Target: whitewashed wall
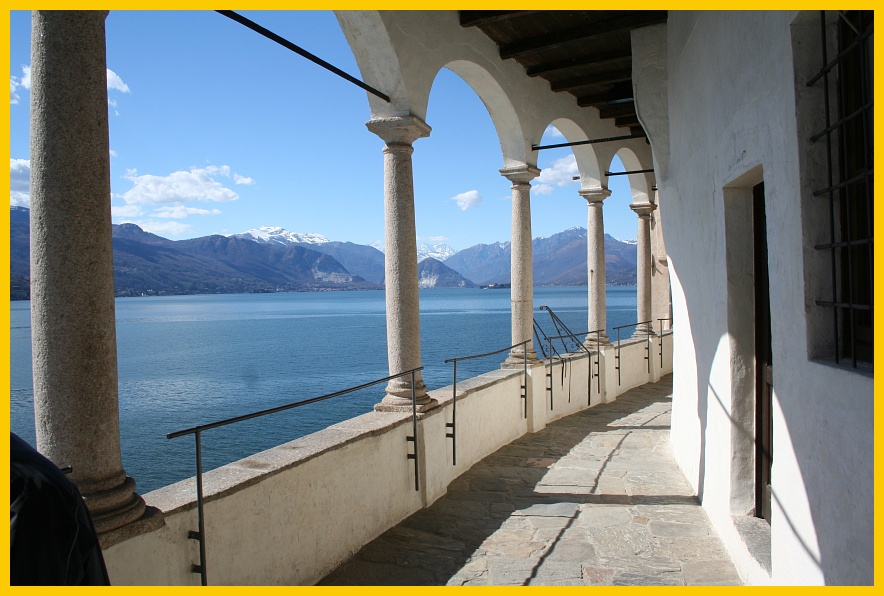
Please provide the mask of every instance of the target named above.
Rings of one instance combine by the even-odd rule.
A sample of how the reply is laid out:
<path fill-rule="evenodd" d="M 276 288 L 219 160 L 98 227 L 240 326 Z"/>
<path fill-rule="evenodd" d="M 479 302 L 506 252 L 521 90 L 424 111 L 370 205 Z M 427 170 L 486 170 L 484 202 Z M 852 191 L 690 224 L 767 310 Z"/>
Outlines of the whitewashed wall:
<path fill-rule="evenodd" d="M 747 582 L 758 584 L 847 584 L 873 582 L 873 376 L 811 359 L 808 313 L 814 303 L 804 286 L 815 275 L 805 270 L 805 251 L 812 251 L 813 240 L 806 238 L 801 219 L 810 197 L 802 195 L 801 153 L 809 135 L 796 124 L 796 88 L 803 92 L 805 79 L 796 81 L 795 64 L 807 59 L 804 45 L 793 55 L 793 32 L 802 25 L 802 15 L 794 12 L 670 12 L 667 25 L 633 33 L 634 75 L 640 118 L 651 136 L 658 167 L 661 210 L 665 212 L 665 234 L 672 284 L 675 337 L 672 439 L 674 453 Z M 751 407 L 745 381 L 754 375 L 754 360 L 745 347 L 752 337 L 751 306 L 745 305 L 745 284 L 735 271 L 734 247 L 747 241 L 738 221 L 751 205 L 751 187 L 762 180 L 765 184 L 774 370 L 773 518 L 766 548 L 747 528 L 745 473 L 736 467 L 745 465 L 753 427 L 745 428 L 744 413 Z"/>

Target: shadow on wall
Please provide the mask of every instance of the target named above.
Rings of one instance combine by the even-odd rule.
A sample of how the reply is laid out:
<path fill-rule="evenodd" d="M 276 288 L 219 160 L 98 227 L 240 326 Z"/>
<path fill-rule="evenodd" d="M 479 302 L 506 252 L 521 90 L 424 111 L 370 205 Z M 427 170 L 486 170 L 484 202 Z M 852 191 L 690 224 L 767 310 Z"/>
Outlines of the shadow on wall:
<path fill-rule="evenodd" d="M 873 477 L 874 469 L 874 412 L 871 395 L 868 405 L 857 397 L 846 403 L 856 412 L 845 416 L 835 416 L 838 405 L 837 397 L 822 387 L 815 393 L 805 391 L 799 396 L 789 395 L 789 386 L 775 386 L 775 404 L 782 412 L 782 418 L 775 417 L 774 424 L 785 424 L 785 428 L 773 427 L 774 436 L 788 437 L 795 455 L 801 485 L 778 486 L 775 466 L 772 490 L 772 496 L 779 508 L 774 511 L 783 518 L 774 520 L 772 528 L 775 533 L 789 531 L 819 570 L 826 585 L 857 585 L 874 583 L 874 539 L 873 535 L 874 501 Z M 746 434 L 745 429 L 730 415 L 731 407 L 711 386 L 713 363 L 719 346 L 728 333 L 726 319 L 711 325 L 688 320 L 678 321 L 680 333 L 688 332 L 693 342 L 696 370 L 696 413 L 699 424 L 698 496 L 702 502 L 706 494 L 707 436 L 710 412 L 710 394 L 717 407 L 713 410 L 725 414 L 737 434 Z M 712 296 L 709 274 L 700 267 L 686 267 L 678 271 L 689 320 L 692 313 L 709 313 Z M 801 533 L 801 522 L 789 508 L 795 499 L 785 499 L 784 490 L 804 492 L 817 544 L 808 543 Z M 862 527 L 861 519 L 867 519 L 867 530 L 863 535 L 850 537 L 845 529 L 845 515 L 852 518 L 850 525 L 857 529 Z M 806 428 L 815 419 L 821 420 L 818 432 L 790 432 L 790 422 L 794 421 L 798 428 Z M 679 245 L 673 242 L 669 254 L 673 272 L 679 260 Z M 859 471 L 864 476 L 853 483 L 845 467 Z M 786 332 L 773 320 L 773 335 Z M 708 461 L 708 465 L 731 465 L 732 461 Z M 850 439 L 850 446 L 831 444 L 836 440 Z M 853 460 L 838 460 L 841 453 L 852 454 Z M 832 472 L 844 476 L 833 486 Z M 774 361 L 794 360 L 774 353 Z"/>

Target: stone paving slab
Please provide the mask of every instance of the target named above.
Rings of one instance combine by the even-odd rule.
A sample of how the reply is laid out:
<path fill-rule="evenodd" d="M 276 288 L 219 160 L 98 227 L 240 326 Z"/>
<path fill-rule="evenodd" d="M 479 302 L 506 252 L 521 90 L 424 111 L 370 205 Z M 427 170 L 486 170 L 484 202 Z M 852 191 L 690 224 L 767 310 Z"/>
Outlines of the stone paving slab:
<path fill-rule="evenodd" d="M 364 547 L 318 584 L 325 585 L 518 585 L 573 586 L 578 585 L 741 585 L 741 580 L 706 515 L 672 457 L 668 443 L 671 402 L 671 376 L 662 381 L 631 390 L 610 404 L 602 404 L 555 422 L 539 433 L 524 436 L 481 461 L 451 484 L 447 494 L 429 508 L 421 510 Z"/>

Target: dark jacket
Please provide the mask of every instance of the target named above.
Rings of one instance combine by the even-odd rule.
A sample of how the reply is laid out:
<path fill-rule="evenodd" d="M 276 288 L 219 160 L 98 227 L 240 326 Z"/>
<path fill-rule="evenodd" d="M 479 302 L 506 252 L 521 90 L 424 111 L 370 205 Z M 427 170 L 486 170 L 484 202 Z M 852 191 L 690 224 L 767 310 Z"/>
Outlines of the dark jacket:
<path fill-rule="evenodd" d="M 77 488 L 56 466 L 15 434 L 11 432 L 11 478 L 10 585 L 110 585 L 101 551 L 89 513 Z"/>

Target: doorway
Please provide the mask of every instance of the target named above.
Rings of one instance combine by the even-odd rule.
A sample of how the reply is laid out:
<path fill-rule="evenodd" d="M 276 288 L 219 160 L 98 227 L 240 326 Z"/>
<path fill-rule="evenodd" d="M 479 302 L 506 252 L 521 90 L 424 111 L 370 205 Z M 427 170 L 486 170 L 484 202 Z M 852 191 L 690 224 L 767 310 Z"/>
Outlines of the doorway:
<path fill-rule="evenodd" d="M 755 448 L 755 514 L 770 523 L 771 517 L 771 476 L 773 453 L 772 417 L 773 368 L 771 333 L 770 293 L 764 185 L 762 181 L 753 187 L 754 289 L 755 337 Z"/>

